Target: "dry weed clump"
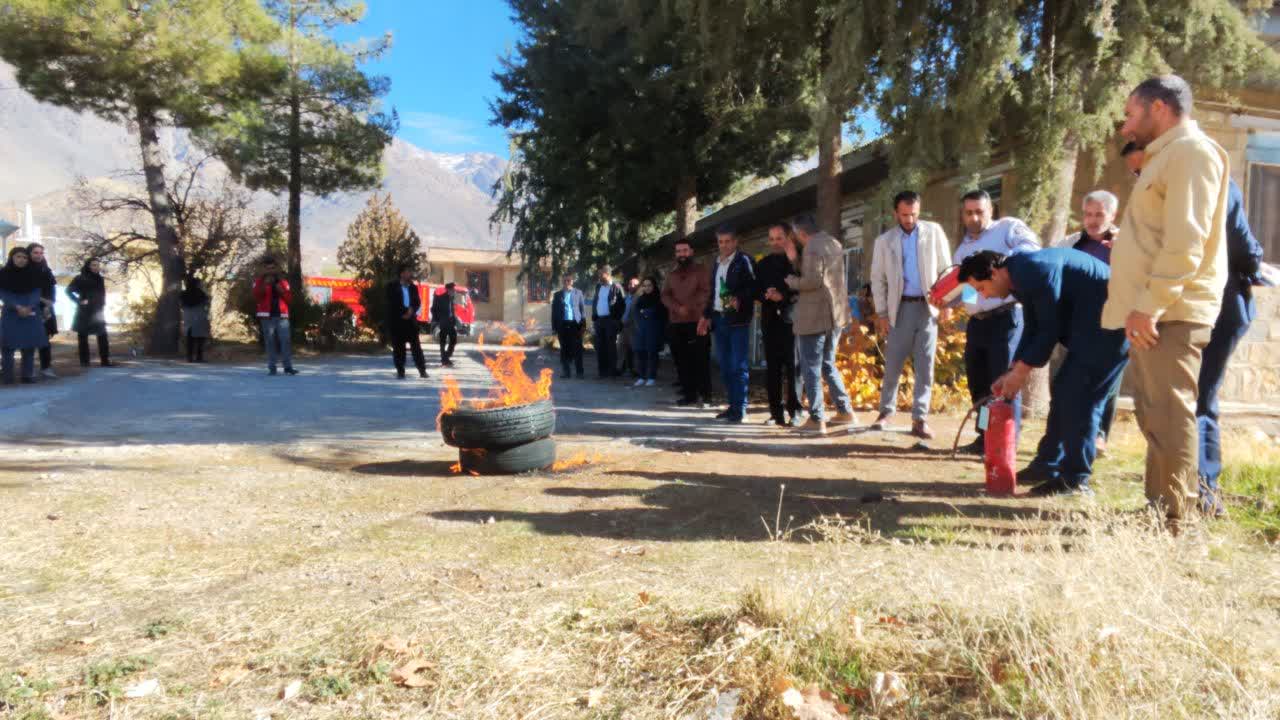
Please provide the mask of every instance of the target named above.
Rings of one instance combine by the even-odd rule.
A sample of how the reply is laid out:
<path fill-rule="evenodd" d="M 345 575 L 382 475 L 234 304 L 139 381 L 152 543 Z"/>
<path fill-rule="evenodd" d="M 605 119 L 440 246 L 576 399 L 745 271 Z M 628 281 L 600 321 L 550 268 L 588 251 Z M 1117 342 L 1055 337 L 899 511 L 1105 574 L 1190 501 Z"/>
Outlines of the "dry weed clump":
<path fill-rule="evenodd" d="M 835 717 L 836 708 L 858 717 L 1199 718 L 1280 718 L 1280 633 L 1275 626 L 1277 567 L 1261 570 L 1240 554 L 1215 552 L 1213 536 L 1173 539 L 1139 515 L 1107 515 L 1053 528 L 1029 554 L 959 547 L 922 549 L 903 565 L 888 565 L 844 583 L 837 567 L 825 578 L 782 577 L 749 590 L 732 612 L 688 622 L 671 617 L 664 625 L 640 633 L 640 638 L 667 651 L 653 651 L 650 661 L 680 666 L 683 691 L 668 698 L 673 713 L 683 704 L 710 703 L 717 691 L 732 689 L 740 693 L 738 717 L 775 719 L 803 717 L 787 699 L 820 689 L 831 699 L 815 717 Z"/>

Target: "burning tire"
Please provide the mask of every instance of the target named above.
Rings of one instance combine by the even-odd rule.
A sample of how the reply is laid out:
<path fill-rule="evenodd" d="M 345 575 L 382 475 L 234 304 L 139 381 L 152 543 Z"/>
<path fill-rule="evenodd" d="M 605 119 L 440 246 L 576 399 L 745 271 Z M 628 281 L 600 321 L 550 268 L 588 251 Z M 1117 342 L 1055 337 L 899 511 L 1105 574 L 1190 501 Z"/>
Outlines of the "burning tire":
<path fill-rule="evenodd" d="M 503 448 L 475 449 L 463 448 L 459 450 L 461 471 L 483 475 L 507 475 L 548 468 L 556 461 L 556 442 L 550 438 L 543 438 L 519 445 Z"/>
<path fill-rule="evenodd" d="M 458 407 L 440 417 L 440 428 L 444 442 L 450 446 L 473 449 L 499 449 L 520 446 L 549 437 L 555 430 L 555 414 L 552 402 L 548 399 L 521 405 L 484 409 Z"/>

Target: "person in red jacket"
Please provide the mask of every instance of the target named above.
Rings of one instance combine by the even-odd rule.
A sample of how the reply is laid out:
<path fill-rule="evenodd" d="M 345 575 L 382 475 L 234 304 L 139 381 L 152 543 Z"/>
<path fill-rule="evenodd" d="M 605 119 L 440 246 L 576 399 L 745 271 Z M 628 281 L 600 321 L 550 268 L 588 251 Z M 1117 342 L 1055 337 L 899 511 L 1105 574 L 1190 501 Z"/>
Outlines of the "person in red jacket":
<path fill-rule="evenodd" d="M 285 375 L 298 375 L 292 364 L 290 330 L 288 313 L 292 292 L 287 280 L 282 276 L 274 259 L 269 257 L 263 261 L 262 272 L 254 282 L 253 293 L 256 305 L 256 313 L 261 326 L 268 357 L 268 375 L 277 375 L 277 358 L 282 360 Z"/>

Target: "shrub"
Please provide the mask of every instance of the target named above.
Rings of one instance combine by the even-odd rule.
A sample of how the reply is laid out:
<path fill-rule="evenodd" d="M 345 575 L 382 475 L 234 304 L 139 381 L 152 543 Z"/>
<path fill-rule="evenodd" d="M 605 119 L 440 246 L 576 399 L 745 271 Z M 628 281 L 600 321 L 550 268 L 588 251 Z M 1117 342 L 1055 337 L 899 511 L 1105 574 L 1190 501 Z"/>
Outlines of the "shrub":
<path fill-rule="evenodd" d="M 859 409 L 873 409 L 878 406 L 881 386 L 884 375 L 886 338 L 878 336 L 873 328 L 857 323 L 842 338 L 838 353 L 837 364 L 854 405 Z M 931 400 L 931 411 L 938 412 L 969 408 L 970 400 L 964 364 L 965 330 L 965 318 L 959 313 L 953 312 L 950 320 L 939 327 L 934 369 L 934 388 Z M 899 385 L 897 407 L 903 410 L 910 408 L 914 383 L 912 364 L 909 358 Z"/>

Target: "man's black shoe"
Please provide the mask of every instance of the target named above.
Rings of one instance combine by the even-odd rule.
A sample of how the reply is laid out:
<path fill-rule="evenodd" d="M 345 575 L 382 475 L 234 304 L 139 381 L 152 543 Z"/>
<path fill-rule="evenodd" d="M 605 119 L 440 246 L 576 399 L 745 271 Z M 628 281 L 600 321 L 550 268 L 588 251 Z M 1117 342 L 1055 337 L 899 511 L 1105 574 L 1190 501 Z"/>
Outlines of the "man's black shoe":
<path fill-rule="evenodd" d="M 1035 497 L 1044 497 L 1074 493 L 1075 489 L 1060 479 L 1056 479 L 1051 481 L 1042 483 L 1030 489 L 1029 495 Z"/>
<path fill-rule="evenodd" d="M 284 373 L 290 376 L 296 376 L 300 372 L 292 368 L 285 368 Z"/>
<path fill-rule="evenodd" d="M 402 380 L 406 378 L 406 375 L 404 371 L 398 371 L 396 375 L 397 379 L 401 379 Z"/>
<path fill-rule="evenodd" d="M 584 379 L 586 375 L 582 372 L 578 372 L 576 376 L 578 380 L 579 379 Z"/>
<path fill-rule="evenodd" d="M 715 419 L 720 420 L 728 419 L 731 417 L 731 413 L 728 409 L 716 414 Z"/>
<path fill-rule="evenodd" d="M 682 397 L 678 398 L 675 404 L 680 407 L 685 407 L 692 406 L 698 404 L 696 398 Z"/>
<path fill-rule="evenodd" d="M 426 379 L 429 377 L 428 373 L 424 370 L 420 370 L 419 373 L 419 377 L 422 379 Z"/>
<path fill-rule="evenodd" d="M 562 372 L 559 377 L 562 379 L 569 379 L 571 378 L 571 374 L 567 372 Z"/>
<path fill-rule="evenodd" d="M 984 440 L 980 435 L 977 439 L 968 444 L 959 446 L 956 451 L 963 454 L 978 455 L 983 455 L 985 452 L 985 445 Z"/>
<path fill-rule="evenodd" d="M 742 416 L 734 415 L 725 418 L 726 422 L 730 424 L 742 424 L 745 422 L 745 418 Z"/>
<path fill-rule="evenodd" d="M 1044 467 L 1033 463 L 1028 465 L 1017 473 L 1016 477 L 1019 484 L 1024 485 L 1037 485 L 1050 482 L 1059 481 L 1059 477 Z"/>
<path fill-rule="evenodd" d="M 276 376 L 277 374 L 277 370 L 275 369 L 269 369 L 268 375 L 271 376 Z"/>

